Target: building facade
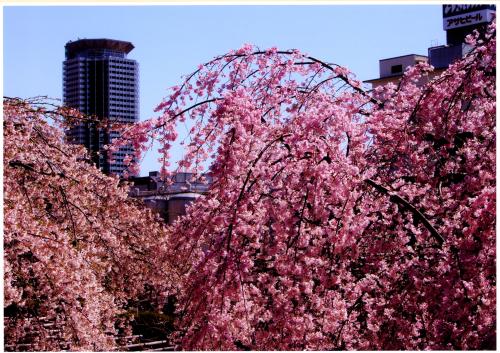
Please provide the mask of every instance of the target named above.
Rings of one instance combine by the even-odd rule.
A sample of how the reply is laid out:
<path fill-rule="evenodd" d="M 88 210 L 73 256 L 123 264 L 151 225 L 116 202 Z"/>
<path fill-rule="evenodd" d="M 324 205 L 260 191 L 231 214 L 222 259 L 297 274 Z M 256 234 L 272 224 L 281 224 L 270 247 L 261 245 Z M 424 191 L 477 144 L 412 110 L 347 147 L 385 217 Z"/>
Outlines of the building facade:
<path fill-rule="evenodd" d="M 213 181 L 211 174 L 205 174 L 200 177 L 195 177 L 194 173 L 184 172 L 178 172 L 172 175 L 168 183 L 159 176 L 159 172 L 155 171 L 149 173 L 149 176 L 128 178 L 132 185 L 131 186 L 129 196 L 136 199 L 142 200 L 146 206 L 159 214 L 166 223 L 171 224 L 180 216 L 186 214 L 186 207 L 191 203 L 208 191 Z"/>
<path fill-rule="evenodd" d="M 364 81 L 364 82 L 372 84 L 373 88 L 379 86 L 384 85 L 391 82 L 394 83 L 398 82 L 403 75 L 405 71 L 408 67 L 413 66 L 420 63 L 428 63 L 428 57 L 423 55 L 413 54 L 406 55 L 379 60 L 379 71 L 380 77 L 375 79 Z"/>
<path fill-rule="evenodd" d="M 130 42 L 108 39 L 80 39 L 76 41 L 69 41 L 65 46 L 65 60 L 63 64 L 63 100 L 65 105 L 72 107 L 89 116 L 95 116 L 98 120 L 107 119 L 112 122 L 123 124 L 133 124 L 139 120 L 139 66 L 137 61 L 127 58 L 127 54 L 135 47 Z M 93 163 L 106 174 L 116 174 L 122 176 L 127 167 L 123 164 L 124 157 L 134 152 L 131 146 L 122 147 L 110 157 L 103 147 L 119 136 L 119 132 L 102 129 L 90 122 L 77 125 L 67 131 L 67 137 L 69 142 L 83 145 L 89 150 Z"/>

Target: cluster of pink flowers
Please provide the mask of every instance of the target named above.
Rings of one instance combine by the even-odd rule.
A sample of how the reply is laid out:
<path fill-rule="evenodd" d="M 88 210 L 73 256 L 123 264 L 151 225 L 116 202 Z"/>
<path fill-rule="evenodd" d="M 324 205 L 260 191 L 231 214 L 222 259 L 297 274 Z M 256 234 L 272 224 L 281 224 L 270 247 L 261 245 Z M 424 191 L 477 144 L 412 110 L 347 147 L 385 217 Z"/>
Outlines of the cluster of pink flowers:
<path fill-rule="evenodd" d="M 366 92 L 348 70 L 296 51 L 264 50 L 248 45 L 201 65 L 158 106 L 159 117 L 128 127 L 110 149 L 131 143 L 137 150 L 136 159 L 155 141 L 159 141 L 163 176 L 171 174 L 170 147 L 178 137 L 177 126 L 186 122 L 192 125 L 184 157 L 177 166 L 200 174 L 207 162 L 214 181 L 208 193 L 188 208 L 188 212 L 169 227 L 160 227 L 153 216 L 126 199 L 126 190 L 85 163 L 82 149 L 62 143 L 62 134 L 45 122 L 48 112 L 14 100 L 4 102 L 5 304 L 15 309 L 19 324 L 5 329 L 8 343 L 24 340 L 26 320 L 43 315 L 60 325 L 71 349 L 111 349 L 126 302 L 140 295 L 145 284 L 156 290 L 158 303 L 167 292 L 177 297 L 176 334 L 171 338 L 184 349 L 227 350 L 348 350 L 493 349 L 495 342 L 496 307 L 495 240 L 496 181 L 495 176 L 496 40 L 494 23 L 483 38 L 468 39 L 476 47 L 463 59 L 423 86 L 419 85 L 433 68 L 422 64 L 408 70 L 398 86 L 391 85 Z M 52 342 L 40 325 L 40 349 L 58 349 L 59 342 Z"/>
<path fill-rule="evenodd" d="M 217 58 L 200 67 L 159 106 L 161 129 L 173 130 L 180 119 L 192 119 L 191 142 L 180 165 L 191 168 L 212 157 L 211 171 L 215 181 L 208 195 L 190 208 L 187 216 L 177 221 L 169 236 L 171 261 L 180 273 L 178 339 L 184 349 L 314 349 L 491 349 L 495 335 L 495 38 L 492 26 L 484 40 L 465 58 L 424 86 L 417 85 L 433 68 L 423 64 L 409 70 L 398 87 L 391 85 L 366 94 L 347 70 L 295 51 L 263 50 L 247 46 Z M 174 139 L 163 133 L 168 145 Z"/>
<path fill-rule="evenodd" d="M 159 289 L 169 282 L 165 264 L 161 259 L 165 239 L 162 223 L 152 213 L 128 199 L 126 186 L 119 186 L 118 178 L 106 176 L 86 161 L 87 157 L 84 147 L 66 144 L 61 130 L 48 123 L 51 119 L 62 123 L 70 113 L 76 119 L 83 118 L 76 112 L 71 112 L 66 109 L 47 110 L 36 103 L 7 98 L 4 102 L 4 297 L 6 321 L 4 332 L 5 343 L 12 350 L 111 350 L 116 347 L 115 336 L 127 334 L 129 317 L 127 313 L 133 306 L 133 302 L 143 293 L 145 285 L 154 285 Z"/>

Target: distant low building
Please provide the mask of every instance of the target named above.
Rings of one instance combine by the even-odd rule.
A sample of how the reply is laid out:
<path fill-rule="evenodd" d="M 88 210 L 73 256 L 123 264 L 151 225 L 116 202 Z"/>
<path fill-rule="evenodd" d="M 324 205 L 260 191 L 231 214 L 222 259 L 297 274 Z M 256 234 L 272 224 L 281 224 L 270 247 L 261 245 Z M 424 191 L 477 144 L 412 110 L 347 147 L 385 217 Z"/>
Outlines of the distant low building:
<path fill-rule="evenodd" d="M 364 81 L 366 83 L 371 83 L 373 88 L 390 83 L 390 82 L 395 83 L 399 82 L 405 71 L 408 67 L 413 66 L 420 63 L 428 63 L 428 57 L 423 55 L 413 54 L 409 54 L 407 55 L 390 58 L 383 59 L 379 60 L 379 73 L 380 77 L 375 79 Z"/>
<path fill-rule="evenodd" d="M 145 205 L 159 214 L 166 223 L 171 224 L 180 216 L 186 214 L 186 206 L 208 191 L 209 187 L 213 180 L 211 176 L 206 174 L 198 178 L 194 178 L 194 174 L 187 172 L 180 172 L 173 175 L 170 180 L 172 182 L 169 186 L 160 178 L 158 171 L 152 171 L 148 176 L 142 177 L 133 177 L 128 179 L 133 184 L 130 189 L 129 196 L 143 201 Z"/>

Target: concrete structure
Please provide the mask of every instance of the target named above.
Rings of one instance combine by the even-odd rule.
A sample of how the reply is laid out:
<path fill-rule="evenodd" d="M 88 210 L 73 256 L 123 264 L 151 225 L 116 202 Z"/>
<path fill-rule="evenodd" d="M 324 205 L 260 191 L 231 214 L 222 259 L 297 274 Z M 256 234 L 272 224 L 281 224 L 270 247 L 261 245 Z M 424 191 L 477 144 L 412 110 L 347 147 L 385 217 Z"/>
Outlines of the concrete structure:
<path fill-rule="evenodd" d="M 439 75 L 451 64 L 455 61 L 465 56 L 471 49 L 470 45 L 465 44 L 465 37 L 469 34 L 476 30 L 483 34 L 488 24 L 492 19 L 496 10 L 496 5 L 442 5 L 443 17 L 443 28 L 446 32 L 447 38 L 447 44 L 428 48 L 428 56 L 412 54 L 379 60 L 379 78 L 368 80 L 363 82 L 372 84 L 372 88 L 389 83 L 398 83 L 406 68 L 423 61 L 430 63 L 436 69 L 427 79 L 423 79 L 419 84 L 423 84 L 430 79 Z"/>
<path fill-rule="evenodd" d="M 380 78 L 364 81 L 367 83 L 371 83 L 373 88 L 378 87 L 376 86 L 384 85 L 390 82 L 398 82 L 403 75 L 405 71 L 408 67 L 413 66 L 420 63 L 428 62 L 428 57 L 423 55 L 413 54 L 409 54 L 407 55 L 401 56 L 379 60 L 379 68 Z"/>
<path fill-rule="evenodd" d="M 130 42 L 108 39 L 82 39 L 75 41 L 70 41 L 65 46 L 65 60 L 63 64 L 63 94 L 64 104 L 75 108 L 87 115 L 95 116 L 99 119 L 105 119 L 124 124 L 133 124 L 139 120 L 139 64 L 134 60 L 128 59 L 127 55 L 134 47 Z M 85 123 L 77 126 L 67 131 L 68 140 L 73 143 L 84 145 L 90 151 L 93 162 L 105 173 L 122 175 L 125 168 L 123 161 L 124 157 L 133 152 L 131 147 L 123 147 L 113 155 L 114 162 L 109 163 L 107 154 L 102 147 L 120 135 L 115 131 L 106 131 L 97 127 L 92 123 Z"/>
<path fill-rule="evenodd" d="M 170 224 L 180 216 L 186 214 L 186 206 L 208 191 L 210 185 L 213 181 L 211 175 L 205 175 L 198 179 L 194 179 L 192 173 L 183 172 L 177 173 L 170 179 L 172 183 L 168 185 L 160 178 L 158 172 L 150 172 L 148 177 L 135 177 L 128 179 L 133 185 L 130 190 L 129 196 L 134 198 L 141 199 L 147 207 L 157 212 L 163 219 L 166 223 Z"/>

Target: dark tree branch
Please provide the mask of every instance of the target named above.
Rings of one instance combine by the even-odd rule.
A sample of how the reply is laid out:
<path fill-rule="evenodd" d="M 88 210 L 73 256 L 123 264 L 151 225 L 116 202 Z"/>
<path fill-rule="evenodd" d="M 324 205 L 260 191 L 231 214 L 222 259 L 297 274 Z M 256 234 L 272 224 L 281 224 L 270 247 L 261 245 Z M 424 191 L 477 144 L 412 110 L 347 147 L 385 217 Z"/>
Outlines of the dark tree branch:
<path fill-rule="evenodd" d="M 365 182 L 380 192 L 389 196 L 390 196 L 390 200 L 401 205 L 412 213 L 425 227 L 438 242 L 441 247 L 445 241 L 442 236 L 434 227 L 430 222 L 416 207 L 411 204 L 405 199 L 391 191 L 385 187 L 377 183 L 371 179 L 366 179 Z"/>

